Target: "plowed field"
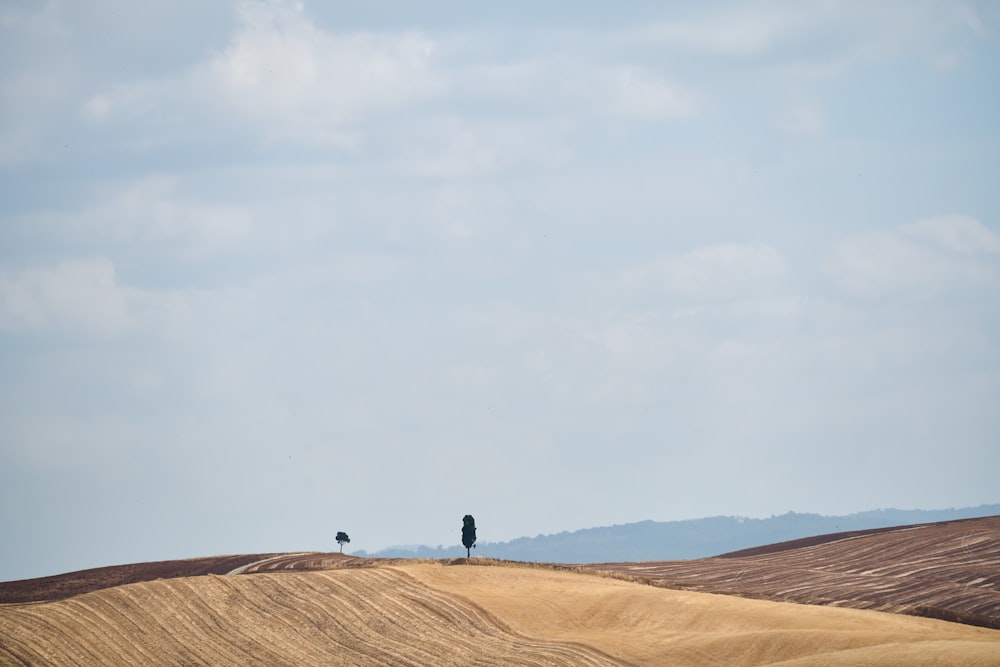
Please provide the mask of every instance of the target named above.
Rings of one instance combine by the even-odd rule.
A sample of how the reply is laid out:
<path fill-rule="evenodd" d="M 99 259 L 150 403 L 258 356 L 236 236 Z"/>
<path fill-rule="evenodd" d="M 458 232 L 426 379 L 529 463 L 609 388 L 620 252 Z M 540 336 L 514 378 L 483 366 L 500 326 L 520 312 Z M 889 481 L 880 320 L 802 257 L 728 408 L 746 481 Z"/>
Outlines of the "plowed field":
<path fill-rule="evenodd" d="M 878 610 L 939 618 L 1000 629 L 1000 516 L 812 538 L 734 553 L 722 557 L 684 561 L 605 564 L 585 567 L 626 576 L 665 587 L 783 601 Z"/>
<path fill-rule="evenodd" d="M 7 664 L 297 664 L 469 665 L 477 661 L 489 664 L 589 665 L 610 664 L 613 660 L 590 647 L 518 635 L 483 608 L 459 596 L 442 593 L 416 581 L 404 571 L 385 567 L 321 572 L 198 577 L 140 583 L 91 593 L 65 601 L 0 608 L 0 662 Z"/>
<path fill-rule="evenodd" d="M 226 574 L 238 568 L 267 559 L 275 554 L 248 554 L 141 563 L 96 568 L 39 578 L 0 582 L 0 604 L 24 602 L 58 600 L 89 592 L 126 584 L 159 579 L 215 574 Z"/>
<path fill-rule="evenodd" d="M 103 568 L 0 585 L 0 660 L 2 665 L 248 665 L 666 665 L 1000 665 L 1000 630 L 988 628 L 1000 619 L 1000 516 L 990 518 L 818 537 L 701 560 L 580 566 L 547 566 L 482 560 L 420 561 L 365 559 L 322 553 L 229 556 Z"/>
<path fill-rule="evenodd" d="M 1000 632 L 940 621 L 856 610 L 812 607 L 664 589 L 588 574 L 523 567 L 415 563 L 307 572 L 289 571 L 230 576 L 212 575 L 144 582 L 97 591 L 61 601 L 0 606 L 0 663 L 43 665 L 180 665 L 184 664 L 259 665 L 760 665 L 767 664 L 1000 665 Z"/>

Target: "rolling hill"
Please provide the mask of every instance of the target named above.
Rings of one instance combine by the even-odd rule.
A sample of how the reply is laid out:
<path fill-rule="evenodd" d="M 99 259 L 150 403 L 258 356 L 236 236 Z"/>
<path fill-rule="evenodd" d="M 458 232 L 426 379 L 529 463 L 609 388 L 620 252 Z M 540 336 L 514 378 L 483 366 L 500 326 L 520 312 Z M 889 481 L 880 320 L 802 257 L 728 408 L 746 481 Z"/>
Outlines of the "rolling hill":
<path fill-rule="evenodd" d="M 255 554 L 98 569 L 48 578 L 0 584 L 0 664 L 149 664 L 624 665 L 850 665 L 1000 665 L 1000 630 L 912 615 L 934 615 L 975 622 L 1000 619 L 1000 517 L 981 519 L 823 536 L 700 560 L 558 566 L 479 559 L 421 560 L 364 559 L 338 554 Z M 78 592 L 66 598 L 70 581 Z"/>
<path fill-rule="evenodd" d="M 701 558 L 757 546 L 824 534 L 1000 515 L 1000 505 L 983 505 L 978 507 L 934 510 L 881 509 L 837 516 L 792 512 L 765 518 L 719 516 L 678 521 L 645 521 L 519 538 L 506 542 L 480 542 L 477 555 L 500 559 L 560 563 L 593 563 L 617 561 L 654 561 Z M 449 558 L 465 556 L 465 549 L 459 546 L 446 547 L 409 546 L 389 548 L 372 553 L 358 551 L 354 554 L 363 557 L 416 558 Z M 480 526 L 480 537 L 485 534 L 484 526 Z"/>
<path fill-rule="evenodd" d="M 811 604 L 871 609 L 939 618 L 1000 629 L 1000 516 L 819 536 L 697 560 L 593 565 L 586 568 L 631 577 L 638 581 L 673 588 Z"/>

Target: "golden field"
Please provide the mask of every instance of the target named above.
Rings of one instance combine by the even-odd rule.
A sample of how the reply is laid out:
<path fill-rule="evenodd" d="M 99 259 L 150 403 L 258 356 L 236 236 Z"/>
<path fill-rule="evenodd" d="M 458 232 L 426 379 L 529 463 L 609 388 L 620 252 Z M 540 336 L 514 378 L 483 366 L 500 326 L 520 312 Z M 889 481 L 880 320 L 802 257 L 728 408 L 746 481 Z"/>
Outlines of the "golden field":
<path fill-rule="evenodd" d="M 819 536 L 696 560 L 585 565 L 551 565 L 505 562 L 479 558 L 433 561 L 370 559 L 327 553 L 244 554 L 104 567 L 35 579 L 0 583 L 0 665 L 914 665 L 1000 665 L 1000 516 L 975 519 Z"/>
<path fill-rule="evenodd" d="M 459 562 L 375 562 L 359 567 L 309 571 L 290 570 L 229 576 L 209 575 L 148 581 L 100 590 L 53 602 L 0 605 L 0 661 L 4 664 L 137 664 L 160 665 L 230 664 L 539 665 L 1000 665 L 1000 631 L 922 618 L 862 610 L 812 606 L 660 588 L 586 573 L 498 564 L 489 568 Z"/>

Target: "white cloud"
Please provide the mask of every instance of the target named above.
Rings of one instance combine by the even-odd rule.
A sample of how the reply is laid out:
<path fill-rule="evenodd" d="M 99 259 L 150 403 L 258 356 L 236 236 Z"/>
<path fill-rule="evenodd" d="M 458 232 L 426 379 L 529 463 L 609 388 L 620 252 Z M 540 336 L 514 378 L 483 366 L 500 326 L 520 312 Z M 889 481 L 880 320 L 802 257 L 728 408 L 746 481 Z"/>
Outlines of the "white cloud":
<path fill-rule="evenodd" d="M 87 117 L 94 121 L 103 121 L 109 116 L 112 110 L 112 102 L 107 96 L 98 94 L 88 99 L 84 105 L 84 112 Z"/>
<path fill-rule="evenodd" d="M 151 335 L 155 338 L 177 340 L 197 337 L 207 317 L 217 315 L 226 305 L 229 294 L 223 291 L 193 290 L 156 290 L 133 287 L 122 280 L 114 262 L 106 257 L 68 258 L 53 265 L 11 270 L 0 269 L 0 330 L 104 339 Z"/>
<path fill-rule="evenodd" d="M 902 234 L 908 237 L 926 242 L 945 250 L 967 255 L 987 254 L 992 255 L 1000 254 L 1000 234 L 993 231 L 974 218 L 961 215 L 940 216 L 902 225 L 899 229 Z"/>
<path fill-rule="evenodd" d="M 566 150 L 561 146 L 565 133 L 558 124 L 539 120 L 531 122 L 450 117 L 432 119 L 406 131 L 410 146 L 397 146 L 400 155 L 395 161 L 395 165 L 403 174 L 446 179 L 467 178 L 475 179 L 528 164 L 556 165 L 566 160 Z"/>
<path fill-rule="evenodd" d="M 39 157 L 37 148 L 48 132 L 50 123 L 53 119 L 54 110 L 66 102 L 68 84 L 63 86 L 64 72 L 19 70 L 14 72 L 0 72 L 0 164 L 15 164 L 25 161 L 36 161 Z"/>
<path fill-rule="evenodd" d="M 238 8 L 238 21 L 228 45 L 195 67 L 155 80 L 136 79 L 117 82 L 89 92 L 79 104 L 85 119 L 107 123 L 127 121 L 158 128 L 157 137 L 142 133 L 132 140 L 142 146 L 168 142 L 178 128 L 213 135 L 252 135 L 252 144 L 347 148 L 358 146 L 360 139 L 354 127 L 382 114 L 428 98 L 443 85 L 433 67 L 435 42 L 419 33 L 339 33 L 322 30 L 308 19 L 301 3 L 282 0 L 241 3 Z"/>
<path fill-rule="evenodd" d="M 103 337 L 112 337 L 136 330 L 140 324 L 142 295 L 136 290 L 118 285 L 114 265 L 106 259 L 66 260 L 51 268 L 0 273 L 0 327 L 15 330 L 64 330 Z"/>
<path fill-rule="evenodd" d="M 599 47 L 607 45 L 606 31 L 578 32 L 572 47 L 582 53 L 568 53 L 556 43 L 530 55 L 503 53 L 504 44 L 491 33 L 471 36 L 461 31 L 431 34 L 414 31 L 338 31 L 313 20 L 300 2 L 274 0 L 238 4 L 237 21 L 227 45 L 216 49 L 199 65 L 189 65 L 197 56 L 174 59 L 175 71 L 161 72 L 158 79 L 82 70 L 89 62 L 73 52 L 83 38 L 72 30 L 77 14 L 56 2 L 35 13 L 11 11 L 2 28 L 7 33 L 28 29 L 30 41 L 41 37 L 49 52 L 0 77 L 0 100 L 7 113 L 0 135 L 0 161 L 18 162 L 52 139 L 37 119 L 69 109 L 93 125 L 116 135 L 119 142 L 146 149 L 171 144 L 181 133 L 187 141 L 237 137 L 247 146 L 358 149 L 374 134 L 383 134 L 378 122 L 405 110 L 408 116 L 440 113 L 442 108 L 504 109 L 519 105 L 531 112 L 532 123 L 542 116 L 591 121 L 595 114 L 639 121 L 694 117 L 706 104 L 713 82 L 698 78 L 697 88 L 682 82 L 674 71 L 705 64 L 704 55 L 767 56 L 762 64 L 781 79 L 826 77 L 874 59 L 915 52 L 927 61 L 952 62 L 972 41 L 990 33 L 981 9 L 966 3 L 880 3 L 875 7 L 835 4 L 796 7 L 768 4 L 688 14 L 685 18 L 618 33 L 616 62 L 597 61 Z M 635 46 L 685 50 L 699 57 L 683 66 L 649 66 Z M 817 132 L 824 120 L 814 107 L 794 107 L 783 124 L 795 134 Z M 160 22 L 174 26 L 186 10 L 131 12 L 145 32 Z M 101 21 L 117 15 L 117 10 L 101 6 L 96 12 Z M 141 36 L 117 37 L 126 47 Z M 497 40 L 484 48 L 477 38 Z M 162 37 L 155 38 L 157 48 L 166 48 Z M 115 42 L 101 51 L 114 53 Z"/>
<path fill-rule="evenodd" d="M 966 216 L 952 215 L 905 224 L 889 230 L 873 230 L 850 235 L 836 244 L 825 264 L 826 272 L 836 283 L 849 292 L 865 297 L 881 297 L 891 295 L 929 297 L 952 291 L 985 290 L 995 292 L 1000 283 L 1000 236 L 975 219 Z"/>
<path fill-rule="evenodd" d="M 59 215 L 49 217 L 48 224 L 64 230 L 73 229 L 83 238 L 97 238 L 122 243 L 137 242 L 150 245 L 167 244 L 179 249 L 182 255 L 199 258 L 231 248 L 235 244 L 249 238 L 254 230 L 252 214 L 241 206 L 208 204 L 181 195 L 176 179 L 169 177 L 153 177 L 126 186 L 110 195 L 106 200 L 71 217 Z"/>
<path fill-rule="evenodd" d="M 778 127 L 784 132 L 794 137 L 805 137 L 819 135 L 823 133 L 826 123 L 823 111 L 815 105 L 807 104 L 796 104 L 785 109 L 778 121 Z"/>
<path fill-rule="evenodd" d="M 509 203 L 504 193 L 496 187 L 445 187 L 436 191 L 432 198 L 428 219 L 430 227 L 443 237 L 460 239 L 488 235 L 494 236 L 498 229 L 505 227 L 509 219 Z"/>
<path fill-rule="evenodd" d="M 854 68 L 875 61 L 913 54 L 939 70 L 951 69 L 960 63 L 971 42 L 986 35 L 989 29 L 979 6 L 964 2 L 940 2 L 914 3 L 903 0 L 877 3 L 758 3 L 696 14 L 688 18 L 664 21 L 639 29 L 629 36 L 629 40 L 699 56 L 715 56 L 761 63 L 784 80 L 809 81 L 837 77 Z"/>
<path fill-rule="evenodd" d="M 725 14 L 715 14 L 710 17 L 666 22 L 653 25 L 640 29 L 635 37 L 668 47 L 698 53 L 707 53 L 731 56 L 745 56 L 760 53 L 772 47 L 777 41 L 800 23 L 803 15 L 793 12 L 742 11 Z"/>
<path fill-rule="evenodd" d="M 219 127 L 220 133 L 250 134 L 253 145 L 283 145 L 360 150 L 369 135 L 400 137 L 404 132 L 384 126 L 405 111 L 407 128 L 414 126 L 413 118 L 437 119 L 417 125 L 417 139 L 430 128 L 439 128 L 445 157 L 430 169 L 455 171 L 447 156 L 457 147 L 472 170 L 492 169 L 515 146 L 538 143 L 539 136 L 558 123 L 585 121 L 607 116 L 632 120 L 665 120 L 696 115 L 703 104 L 698 93 L 655 70 L 632 64 L 608 66 L 555 55 L 466 62 L 469 46 L 461 37 L 432 38 L 420 32 L 335 32 L 312 23 L 299 3 L 278 0 L 241 5 L 238 24 L 229 45 L 195 68 L 176 77 L 155 82 L 134 81 L 90 93 L 80 104 L 84 118 L 94 121 L 135 120 L 159 125 L 168 137 L 179 122 L 188 127 Z M 448 134 L 457 117 L 466 126 L 495 114 L 489 110 L 522 109 L 520 123 L 506 123 L 523 138 L 501 129 L 501 135 Z M 486 114 L 455 114 L 467 105 Z M 159 139 L 142 136 L 134 141 L 154 142 Z"/>
<path fill-rule="evenodd" d="M 280 274 L 258 281 L 253 285 L 257 289 L 282 292 L 304 293 L 327 290 L 334 285 L 345 285 L 358 286 L 390 282 L 405 274 L 409 263 L 406 259 L 384 253 L 357 251 L 343 251 L 333 253 L 323 258 L 321 263 L 299 265 L 288 267 Z"/>
<path fill-rule="evenodd" d="M 700 247 L 682 254 L 669 256 L 625 271 L 616 282 L 628 292 L 664 293 L 691 299 L 726 299 L 750 296 L 775 288 L 786 278 L 788 270 L 786 261 L 782 254 L 774 248 L 762 243 L 728 243 Z"/>
<path fill-rule="evenodd" d="M 696 94 L 670 83 L 648 71 L 635 67 L 617 67 L 595 71 L 586 77 L 592 83 L 592 93 L 596 102 L 612 115 L 631 119 L 658 120 L 692 116 L 698 111 L 699 103 Z"/>
<path fill-rule="evenodd" d="M 477 93 L 488 99 L 503 97 L 507 104 L 517 102 L 543 115 L 556 113 L 565 118 L 583 119 L 595 115 L 637 120 L 663 120 L 693 116 L 700 110 L 701 100 L 696 92 L 668 79 L 661 73 L 649 68 L 627 64 L 611 66 L 596 65 L 575 59 L 553 57 L 512 64 L 499 70 L 493 67 L 473 68 L 463 73 L 463 79 L 473 84 Z"/>
<path fill-rule="evenodd" d="M 326 137 L 338 137 L 337 128 L 343 124 L 365 120 L 372 115 L 415 102 L 438 90 L 442 84 L 433 71 L 434 41 L 420 34 L 330 33 L 319 29 L 306 18 L 300 3 L 275 1 L 241 5 L 240 25 L 229 47 L 197 73 L 204 93 L 236 117 L 255 119 L 269 138 L 321 141 Z"/>
<path fill-rule="evenodd" d="M 90 464 L 123 451 L 140 454 L 132 480 L 158 469 L 166 486 L 192 488 L 191 507 L 234 492 L 219 485 L 236 460 L 242 477 L 282 490 L 315 483 L 311 506 L 329 506 L 331 474 L 350 468 L 359 524 L 371 525 L 371 541 L 391 539 L 393 498 L 370 491 L 388 456 L 402 460 L 388 486 L 409 491 L 409 469 L 429 470 L 427 505 L 461 501 L 461 465 L 489 464 L 482 495 L 509 537 L 541 529 L 531 509 L 555 488 L 590 500 L 544 517 L 551 528 L 688 513 L 834 508 L 844 495 L 815 475 L 847 443 L 883 462 L 959 440 L 972 461 L 996 450 L 996 307 L 1000 251 L 989 179 L 991 129 L 977 110 L 996 40 L 989 20 L 952 21 L 960 2 L 631 6 L 600 26 L 585 18 L 525 25 L 517 11 L 501 25 L 483 22 L 480 11 L 381 15 L 286 2 L 242 3 L 236 12 L 138 3 L 108 36 L 101 30 L 125 4 L 51 1 L 36 15 L 50 27 L 0 24 L 0 159 L 14 164 L 0 211 L 0 335 L 9 345 L 0 439 L 49 457 L 78 445 L 95 456 L 69 457 L 90 515 L 116 507 L 93 504 Z M 942 455 L 910 458 L 924 471 L 883 485 L 852 504 L 892 503 L 921 481 L 925 504 L 992 492 L 994 479 L 931 485 Z M 698 479 L 716 460 L 733 461 L 717 490 L 664 489 L 656 479 L 681 463 Z M 915 69 L 939 53 L 963 55 L 971 63 L 938 104 L 924 105 L 944 77 Z M 943 200 L 982 217 L 945 216 L 851 235 L 875 218 L 914 220 L 906 211 L 934 210 Z M 24 515 L 32 525 L 49 525 L 60 492 L 14 465 L 9 476 L 55 503 L 53 512 Z M 826 258 L 827 283 L 807 275 L 831 232 L 844 235 Z M 282 524 L 279 515 L 234 529 L 267 541 Z M 450 529 L 425 534 L 409 507 L 407 541 L 453 539 Z M 739 483 L 749 470 L 765 481 L 753 502 Z M 841 477 L 861 489 L 870 480 L 845 462 Z M 858 163 L 885 179 L 843 178 Z M 316 528 L 304 520 L 286 533 L 293 543 Z M 205 465 L 162 469 L 192 452 Z M 190 537 L 179 547 L 196 554 L 214 546 Z M 867 106 L 877 85 L 887 98 L 874 115 Z M 524 507 L 511 514 L 509 482 L 517 487 Z M 233 517 L 243 516 L 251 494 L 232 502 Z M 680 15 L 637 36 L 631 28 Z M 954 173 L 939 179 L 943 155 Z M 540 465 L 522 470 L 528 452 Z"/>

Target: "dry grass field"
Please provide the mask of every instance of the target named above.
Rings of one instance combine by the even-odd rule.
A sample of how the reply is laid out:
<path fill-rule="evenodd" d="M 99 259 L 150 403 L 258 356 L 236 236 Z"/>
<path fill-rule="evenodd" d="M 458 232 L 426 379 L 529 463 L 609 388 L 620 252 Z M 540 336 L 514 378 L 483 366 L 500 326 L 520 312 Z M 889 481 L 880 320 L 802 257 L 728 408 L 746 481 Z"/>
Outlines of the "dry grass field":
<path fill-rule="evenodd" d="M 233 576 L 208 575 L 143 582 L 96 591 L 61 601 L 0 606 L 0 663 L 20 665 L 140 664 L 157 665 L 230 664 L 293 665 L 317 664 L 372 665 L 763 665 L 767 664 L 1000 665 L 1000 631 L 880 612 L 807 606 L 660 588 L 582 573 L 537 568 L 415 562 L 313 571 L 282 571 Z"/>
<path fill-rule="evenodd" d="M 1000 630 L 903 614 L 843 607 L 876 606 L 914 614 L 905 604 L 946 609 L 975 609 L 990 614 L 990 594 L 998 591 L 997 521 L 976 520 L 859 535 L 834 536 L 698 561 L 606 565 L 603 572 L 484 560 L 418 561 L 369 560 L 334 554 L 257 554 L 107 568 L 0 585 L 0 662 L 4 665 L 227 665 L 872 665 L 1000 665 Z M 803 596 L 811 605 L 751 598 Z M 722 595 L 691 589 L 729 586 L 736 595 Z M 739 577 L 719 569 L 724 562 L 738 565 Z"/>
<path fill-rule="evenodd" d="M 426 585 L 471 599 L 519 633 L 593 647 L 627 665 L 826 665 L 849 664 L 911 665 L 1000 665 L 1000 632 L 938 621 L 881 613 L 750 600 L 729 596 L 660 589 L 607 578 L 580 580 L 578 574 L 537 569 L 481 568 L 454 568 L 428 565 L 409 567 L 409 572 Z"/>

